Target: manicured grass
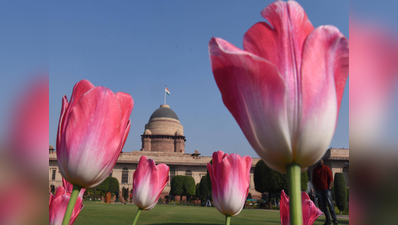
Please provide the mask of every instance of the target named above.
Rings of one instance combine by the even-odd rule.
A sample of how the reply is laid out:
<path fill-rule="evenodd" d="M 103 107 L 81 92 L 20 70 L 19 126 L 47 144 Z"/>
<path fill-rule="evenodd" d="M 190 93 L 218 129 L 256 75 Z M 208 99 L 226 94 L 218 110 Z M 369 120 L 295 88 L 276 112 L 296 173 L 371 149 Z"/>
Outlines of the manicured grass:
<path fill-rule="evenodd" d="M 180 224 L 199 225 L 203 224 L 214 225 L 220 225 L 224 224 L 224 216 L 213 207 L 176 206 L 172 205 L 157 205 L 153 210 L 142 212 L 137 224 L 165 225 Z M 74 224 L 77 225 L 109 225 L 111 224 L 126 225 L 132 224 L 134 217 L 137 211 L 137 207 L 130 204 L 126 205 L 84 202 L 84 207 Z M 250 209 L 243 209 L 239 215 L 231 219 L 231 225 L 244 225 L 275 225 L 280 224 L 280 216 L 279 211 L 273 211 Z M 322 215 L 313 225 L 322 225 L 325 221 Z M 339 219 L 339 224 L 349 224 L 348 219 Z"/>

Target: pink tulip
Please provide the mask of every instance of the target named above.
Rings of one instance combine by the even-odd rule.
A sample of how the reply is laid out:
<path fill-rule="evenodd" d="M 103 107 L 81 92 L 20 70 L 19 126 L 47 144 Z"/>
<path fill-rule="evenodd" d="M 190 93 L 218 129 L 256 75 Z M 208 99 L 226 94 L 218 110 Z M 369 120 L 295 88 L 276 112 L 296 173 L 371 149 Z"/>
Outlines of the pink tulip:
<path fill-rule="evenodd" d="M 144 210 L 149 210 L 153 209 L 156 205 L 161 193 L 169 181 L 169 167 L 163 163 L 156 165 L 154 160 L 148 159 L 144 156 L 141 156 L 139 163 L 136 170 L 133 175 L 133 200 L 135 205 Z"/>
<path fill-rule="evenodd" d="M 334 26 L 322 26 L 314 29 L 302 7 L 296 1 L 276 1 L 265 8 L 261 14 L 270 24 L 259 22 L 249 29 L 244 36 L 243 44 L 244 50 L 240 49 L 220 38 L 212 38 L 209 43 L 209 54 L 214 77 L 222 95 L 223 102 L 235 118 L 251 145 L 262 159 L 273 169 L 282 173 L 286 173 L 286 166 L 293 163 L 299 164 L 303 169 L 316 163 L 323 155 L 333 136 L 337 121 L 338 114 L 348 73 L 348 41 Z"/>
<path fill-rule="evenodd" d="M 114 166 L 122 150 L 130 129 L 130 122 L 129 117 L 133 108 L 134 104 L 133 100 L 129 94 L 120 92 L 115 94 L 109 89 L 101 86 L 95 87 L 87 80 L 82 80 L 75 85 L 69 103 L 65 95 L 63 98 L 61 114 L 59 122 L 57 138 L 56 148 L 59 168 L 62 175 L 66 180 L 72 184 L 85 188 L 92 188 L 97 186 L 107 177 Z"/>
<path fill-rule="evenodd" d="M 303 225 L 312 225 L 319 216 L 323 214 L 321 210 L 315 206 L 315 205 L 309 197 L 306 192 L 302 192 L 302 197 L 301 195 L 302 203 L 302 204 Z M 280 208 L 281 224 L 284 225 L 289 225 L 290 223 L 289 201 L 289 197 L 287 196 L 283 190 L 282 191 L 281 195 Z"/>
<path fill-rule="evenodd" d="M 63 220 L 66 209 L 68 205 L 72 190 L 73 186 L 63 179 L 63 186 L 58 187 L 55 196 L 52 195 L 52 193 L 50 194 L 49 207 L 49 225 L 61 225 Z M 69 225 L 73 224 L 83 207 L 83 195 L 86 189 L 81 189 L 74 208 Z"/>
<path fill-rule="evenodd" d="M 211 180 L 213 197 L 214 203 L 219 212 L 225 215 L 232 216 L 238 215 L 242 209 L 249 191 L 250 181 L 250 171 L 252 163 L 252 160 L 250 156 L 241 157 L 241 156 L 235 153 L 231 154 L 230 155 L 221 151 L 213 152 L 212 159 L 212 164 L 208 163 L 207 166 Z"/>

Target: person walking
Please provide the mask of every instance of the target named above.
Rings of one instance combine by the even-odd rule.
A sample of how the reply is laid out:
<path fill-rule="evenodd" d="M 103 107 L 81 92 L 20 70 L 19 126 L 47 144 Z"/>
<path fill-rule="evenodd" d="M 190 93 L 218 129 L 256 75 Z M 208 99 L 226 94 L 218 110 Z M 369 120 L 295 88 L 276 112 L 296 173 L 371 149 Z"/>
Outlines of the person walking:
<path fill-rule="evenodd" d="M 335 210 L 334 205 L 332 199 L 331 188 L 333 180 L 332 172 L 328 166 L 324 165 L 323 159 L 320 159 L 317 166 L 313 171 L 312 178 L 312 182 L 314 186 L 316 192 L 316 196 L 318 197 L 320 209 L 324 212 L 326 219 L 325 225 L 332 225 L 331 216 L 333 221 L 333 225 L 337 225 L 338 224 Z M 330 209 L 330 214 L 329 212 Z"/>

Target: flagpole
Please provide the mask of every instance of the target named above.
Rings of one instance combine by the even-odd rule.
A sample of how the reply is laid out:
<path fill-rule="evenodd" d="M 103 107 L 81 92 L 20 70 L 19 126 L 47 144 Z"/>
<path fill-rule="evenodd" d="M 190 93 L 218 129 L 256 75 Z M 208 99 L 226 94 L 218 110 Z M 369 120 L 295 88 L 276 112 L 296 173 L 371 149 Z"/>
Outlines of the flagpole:
<path fill-rule="evenodd" d="M 166 105 L 166 86 L 165 84 L 164 95 L 164 105 Z"/>

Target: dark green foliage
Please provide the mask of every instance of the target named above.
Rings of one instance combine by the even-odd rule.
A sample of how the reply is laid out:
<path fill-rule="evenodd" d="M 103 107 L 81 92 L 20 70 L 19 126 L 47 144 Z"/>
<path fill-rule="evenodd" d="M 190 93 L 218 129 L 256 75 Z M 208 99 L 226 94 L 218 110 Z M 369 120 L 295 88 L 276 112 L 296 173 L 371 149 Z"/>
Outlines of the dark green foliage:
<path fill-rule="evenodd" d="M 206 174 L 207 184 L 207 188 L 208 190 L 212 190 L 211 180 L 208 170 L 207 171 L 207 176 Z M 208 163 L 212 164 L 212 160 Z"/>
<path fill-rule="evenodd" d="M 206 200 L 206 199 L 209 193 L 211 197 L 212 195 L 212 189 L 210 185 L 210 188 L 208 184 L 209 180 L 209 176 L 207 175 L 206 175 L 202 177 L 200 182 L 199 189 L 200 194 L 199 197 L 202 200 Z"/>
<path fill-rule="evenodd" d="M 261 193 L 263 193 L 267 191 L 265 188 L 265 184 L 264 183 L 266 182 L 263 176 L 263 175 L 265 172 L 267 166 L 266 165 L 261 159 L 256 165 L 254 171 L 254 178 L 255 190 Z"/>
<path fill-rule="evenodd" d="M 335 199 L 337 208 L 341 211 L 344 211 L 347 203 L 346 188 L 345 180 L 344 177 L 343 173 L 337 173 L 335 174 L 334 185 Z"/>
<path fill-rule="evenodd" d="M 184 191 L 184 176 L 178 175 L 176 176 L 174 176 L 171 182 L 171 187 L 170 194 L 175 196 L 179 195 L 183 195 Z"/>
<path fill-rule="evenodd" d="M 118 178 L 113 177 L 110 177 L 106 178 L 108 181 L 108 192 L 115 193 L 119 191 L 119 183 L 117 179 Z"/>
<path fill-rule="evenodd" d="M 309 180 L 308 176 L 307 171 L 305 171 L 301 173 L 301 191 L 306 191 L 307 189 L 308 182 Z M 284 180 L 284 189 L 287 195 L 289 195 L 288 179 L 287 174 L 283 174 Z"/>
<path fill-rule="evenodd" d="M 261 160 L 256 164 L 254 171 L 254 180 L 256 192 L 257 191 L 261 193 L 265 192 L 274 193 L 280 192 L 284 187 L 285 180 L 283 175 L 271 169 Z"/>
<path fill-rule="evenodd" d="M 196 191 L 195 181 L 193 177 L 189 176 L 184 176 L 185 181 L 184 184 L 184 195 L 189 196 L 194 196 Z"/>
<path fill-rule="evenodd" d="M 347 187 L 346 190 L 347 197 L 347 201 L 349 201 L 349 187 Z"/>
<path fill-rule="evenodd" d="M 185 176 L 177 175 L 178 176 L 174 176 L 171 183 L 171 187 L 170 194 L 173 195 L 177 196 L 178 195 L 183 196 L 183 195 L 187 196 L 191 196 L 195 195 L 196 190 L 195 181 L 193 177 L 189 176 Z"/>
<path fill-rule="evenodd" d="M 306 191 L 307 189 L 307 187 L 309 179 L 307 172 L 308 171 L 305 171 L 301 173 L 301 191 Z"/>
<path fill-rule="evenodd" d="M 195 197 L 200 198 L 200 194 L 201 196 L 200 191 L 200 183 L 198 183 L 197 182 L 196 187 Z"/>
<path fill-rule="evenodd" d="M 103 192 L 107 192 L 108 190 L 109 185 L 109 181 L 110 180 L 106 179 L 98 186 L 97 187 L 97 191 Z"/>

